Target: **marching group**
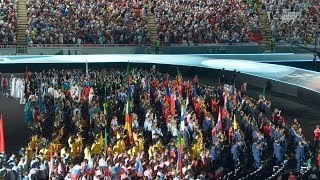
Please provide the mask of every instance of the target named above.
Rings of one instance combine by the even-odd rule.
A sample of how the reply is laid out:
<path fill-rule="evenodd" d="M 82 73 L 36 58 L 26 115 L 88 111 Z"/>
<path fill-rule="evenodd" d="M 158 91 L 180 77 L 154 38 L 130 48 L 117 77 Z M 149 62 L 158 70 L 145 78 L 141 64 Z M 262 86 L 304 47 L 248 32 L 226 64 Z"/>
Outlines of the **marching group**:
<path fill-rule="evenodd" d="M 13 75 L 7 82 L 8 88 L 3 88 L 6 76 L 2 78 L 2 89 L 10 88 L 10 95 L 20 99 L 22 93 L 26 99 L 25 112 L 25 122 L 32 131 L 32 137 L 28 145 L 20 150 L 19 155 L 2 158 L 2 169 L 0 175 L 5 176 L 2 170 L 5 169 L 5 174 L 25 179 L 48 179 L 98 179 L 102 178 L 113 179 L 135 179 L 139 178 L 152 179 L 213 179 L 242 166 L 254 165 L 253 169 L 259 169 L 263 165 L 262 161 L 268 158 L 274 159 L 273 165 L 283 166 L 288 155 L 295 154 L 298 174 L 304 165 L 311 157 L 311 152 L 317 153 L 319 148 L 320 132 L 319 126 L 315 131 L 315 142 L 313 146 L 303 137 L 298 120 L 294 120 L 287 134 L 285 121 L 278 109 L 272 110 L 271 102 L 261 95 L 257 101 L 246 96 L 246 88 L 236 89 L 233 85 L 222 84 L 215 87 L 206 86 L 199 84 L 197 75 L 192 82 L 184 80 L 178 71 L 176 78 L 169 78 L 169 75 L 160 73 L 154 67 L 149 70 L 138 69 L 134 68 L 126 71 L 114 70 L 93 70 L 85 74 L 80 70 L 51 70 L 40 72 L 27 72 L 21 86 Z"/>

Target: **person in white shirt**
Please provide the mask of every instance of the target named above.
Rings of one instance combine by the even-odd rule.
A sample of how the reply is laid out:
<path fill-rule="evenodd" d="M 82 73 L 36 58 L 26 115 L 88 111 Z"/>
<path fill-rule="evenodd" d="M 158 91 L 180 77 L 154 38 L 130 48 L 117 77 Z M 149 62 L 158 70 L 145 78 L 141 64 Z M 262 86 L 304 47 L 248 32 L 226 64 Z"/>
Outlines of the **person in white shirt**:
<path fill-rule="evenodd" d="M 150 116 L 147 118 L 146 119 L 144 123 L 144 129 L 147 131 L 151 131 L 152 129 L 152 120 Z"/>
<path fill-rule="evenodd" d="M 25 104 L 26 103 L 25 100 L 26 102 L 25 98 L 25 94 L 24 89 L 25 91 L 25 85 L 26 85 L 24 81 L 25 80 L 21 80 L 20 95 L 19 99 L 20 97 L 20 104 Z"/>
<path fill-rule="evenodd" d="M 155 123 L 152 125 L 152 132 L 151 130 L 152 134 L 152 139 L 155 139 L 156 137 L 163 136 L 163 135 L 160 128 L 157 127 Z"/>

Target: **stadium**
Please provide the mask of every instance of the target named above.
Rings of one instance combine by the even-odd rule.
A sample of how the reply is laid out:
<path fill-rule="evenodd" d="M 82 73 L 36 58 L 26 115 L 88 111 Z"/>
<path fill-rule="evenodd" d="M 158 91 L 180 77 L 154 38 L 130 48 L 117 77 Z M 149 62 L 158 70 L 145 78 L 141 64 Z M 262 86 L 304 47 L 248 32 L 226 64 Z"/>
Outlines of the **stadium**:
<path fill-rule="evenodd" d="M 320 69 L 319 65 L 320 53 L 320 0 L 228 0 L 222 1 L 208 0 L 0 0 L 0 179 L 11 180 L 125 180 L 152 179 L 167 180 L 270 179 L 320 179 Z"/>

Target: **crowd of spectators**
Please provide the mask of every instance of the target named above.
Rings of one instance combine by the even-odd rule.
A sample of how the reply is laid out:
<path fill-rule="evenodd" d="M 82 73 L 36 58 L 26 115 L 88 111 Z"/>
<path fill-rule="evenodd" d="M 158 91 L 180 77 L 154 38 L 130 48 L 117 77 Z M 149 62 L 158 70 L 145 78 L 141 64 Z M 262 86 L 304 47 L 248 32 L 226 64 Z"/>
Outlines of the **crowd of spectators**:
<path fill-rule="evenodd" d="M 234 86 L 225 84 L 225 79 L 221 77 L 220 84 L 215 87 L 200 85 L 197 75 L 192 82 L 184 80 L 180 73 L 174 78 L 170 78 L 168 74 L 157 72 L 154 65 L 150 70 L 138 69 L 129 70 L 129 65 L 126 71 L 114 70 L 90 70 L 87 74 L 80 70 L 52 70 L 40 72 L 26 72 L 27 77 L 24 81 L 26 103 L 25 108 L 25 122 L 32 130 L 33 134 L 27 146 L 21 149 L 18 155 L 7 156 L 2 154 L 0 158 L 1 165 L 0 176 L 7 178 L 36 179 L 70 179 L 99 179 L 103 178 L 118 179 L 134 179 L 138 178 L 153 179 L 212 179 L 239 168 L 250 169 L 260 169 L 266 159 L 273 159 L 272 163 L 264 165 L 283 165 L 288 155 L 293 154 L 297 161 L 298 174 L 305 162 L 311 158 L 309 153 L 313 146 L 303 138 L 299 122 L 294 120 L 289 133 L 286 133 L 286 123 L 279 109 L 272 110 L 271 102 L 262 96 L 255 100 L 246 96 L 246 87 L 238 91 Z M 319 147 L 320 131 L 318 126 L 315 135 L 316 140 L 315 149 Z M 13 81 L 13 75 L 9 81 Z"/>
<path fill-rule="evenodd" d="M 27 12 L 29 20 L 28 24 L 28 28 L 26 32 L 28 44 L 143 44 L 149 41 L 149 32 L 146 25 L 147 21 L 145 14 L 144 7 L 141 1 L 129 0 L 131 1 L 115 0 L 110 1 L 94 0 L 95 1 L 87 0 L 80 1 L 66 0 L 27 0 Z"/>
<path fill-rule="evenodd" d="M 17 23 L 17 4 L 18 0 L 3 0 L 1 1 L 0 2 L 0 45 L 12 45 L 16 43 L 16 39 Z"/>
<path fill-rule="evenodd" d="M 262 43 L 262 36 L 259 28 L 257 9 L 257 5 L 250 0 L 217 1 L 205 0 L 192 0 L 188 1 L 182 0 L 177 1 L 173 0 L 163 0 L 155 2 L 155 10 L 154 8 L 158 32 L 161 41 L 166 44 L 173 43 L 182 43 L 186 44 L 199 43 Z"/>
<path fill-rule="evenodd" d="M 289 0 L 278 1 L 274 0 L 266 0 L 263 4 L 264 7 L 269 14 L 269 20 L 271 27 L 271 34 L 275 39 L 276 42 L 291 43 L 295 43 L 314 44 L 315 38 L 320 38 L 316 34 L 317 31 L 319 35 L 320 21 L 320 17 L 319 15 L 320 11 L 319 0 L 301 0 L 297 1 Z M 285 17 L 288 15 L 289 20 L 285 20 Z M 296 15 L 290 17 L 289 13 Z"/>

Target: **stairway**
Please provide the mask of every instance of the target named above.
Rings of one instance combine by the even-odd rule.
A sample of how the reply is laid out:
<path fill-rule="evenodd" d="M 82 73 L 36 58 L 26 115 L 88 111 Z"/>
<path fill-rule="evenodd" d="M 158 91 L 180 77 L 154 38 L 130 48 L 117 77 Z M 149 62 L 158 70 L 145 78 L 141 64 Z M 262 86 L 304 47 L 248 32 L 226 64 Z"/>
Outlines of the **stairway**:
<path fill-rule="evenodd" d="M 271 47 L 270 43 L 271 37 L 271 28 L 269 23 L 268 20 L 267 14 L 265 10 L 263 9 L 262 8 L 262 4 L 260 1 L 258 4 L 258 16 L 261 29 L 263 38 L 263 44 L 267 45 L 266 46 L 266 49 L 267 51 L 271 51 Z"/>
<path fill-rule="evenodd" d="M 153 14 L 149 14 L 147 17 L 148 25 L 147 23 L 148 27 L 148 28 L 150 32 L 150 42 L 151 46 L 150 49 L 150 53 L 155 53 L 155 48 L 156 40 L 158 39 L 157 28 L 154 16 Z"/>
<path fill-rule="evenodd" d="M 25 32 L 26 34 L 28 20 L 26 6 L 26 1 L 24 0 L 18 0 L 18 22 L 17 39 L 17 47 L 26 47 L 27 43 L 26 36 Z"/>

